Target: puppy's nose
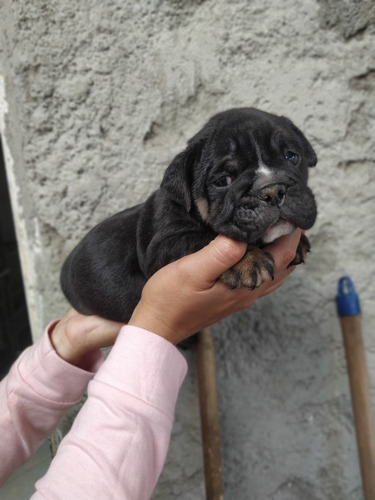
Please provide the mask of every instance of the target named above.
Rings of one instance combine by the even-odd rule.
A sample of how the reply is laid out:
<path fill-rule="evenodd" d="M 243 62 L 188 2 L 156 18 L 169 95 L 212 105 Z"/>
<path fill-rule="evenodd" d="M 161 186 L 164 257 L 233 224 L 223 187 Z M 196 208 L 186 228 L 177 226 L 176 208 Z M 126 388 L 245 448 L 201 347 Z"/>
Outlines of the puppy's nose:
<path fill-rule="evenodd" d="M 284 204 L 285 200 L 286 188 L 283 184 L 276 184 L 274 185 L 270 185 L 265 187 L 261 190 L 259 195 L 260 199 L 274 206 L 280 207 Z"/>

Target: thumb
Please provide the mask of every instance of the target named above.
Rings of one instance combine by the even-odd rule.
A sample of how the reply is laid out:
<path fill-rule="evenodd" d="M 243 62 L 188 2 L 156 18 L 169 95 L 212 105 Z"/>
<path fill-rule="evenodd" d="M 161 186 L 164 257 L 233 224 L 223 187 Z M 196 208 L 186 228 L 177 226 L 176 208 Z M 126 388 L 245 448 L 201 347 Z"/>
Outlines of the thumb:
<path fill-rule="evenodd" d="M 201 276 L 208 282 L 216 281 L 220 277 L 222 273 L 235 264 L 242 258 L 246 251 L 247 245 L 244 243 L 239 242 L 222 235 L 219 235 L 207 246 L 201 250 L 193 254 L 196 258 L 196 264 L 201 268 Z"/>

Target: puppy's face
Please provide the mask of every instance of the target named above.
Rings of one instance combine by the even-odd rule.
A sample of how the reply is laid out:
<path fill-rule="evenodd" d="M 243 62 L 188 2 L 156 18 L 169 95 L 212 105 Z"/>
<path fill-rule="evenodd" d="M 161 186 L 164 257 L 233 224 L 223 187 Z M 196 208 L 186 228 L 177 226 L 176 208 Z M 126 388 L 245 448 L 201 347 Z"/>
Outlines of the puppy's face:
<path fill-rule="evenodd" d="M 167 170 L 161 187 L 170 191 L 173 199 L 185 205 L 188 211 L 194 206 L 199 215 L 214 231 L 248 243 L 269 243 L 278 237 L 293 231 L 297 227 L 308 230 L 316 220 L 316 206 L 312 192 L 307 186 L 307 168 L 315 165 L 317 161 L 315 153 L 302 133 L 286 118 L 273 115 L 249 108 L 231 110 L 215 115 L 201 131 L 189 141 L 187 149 L 177 157 Z"/>

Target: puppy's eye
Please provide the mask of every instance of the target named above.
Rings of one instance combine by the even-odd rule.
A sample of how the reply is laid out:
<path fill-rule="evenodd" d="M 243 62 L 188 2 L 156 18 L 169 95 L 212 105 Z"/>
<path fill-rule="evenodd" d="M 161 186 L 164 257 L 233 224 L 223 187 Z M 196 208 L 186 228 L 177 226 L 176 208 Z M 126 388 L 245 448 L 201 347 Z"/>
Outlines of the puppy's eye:
<path fill-rule="evenodd" d="M 285 155 L 285 159 L 289 161 L 294 165 L 296 165 L 298 161 L 298 155 L 292 151 L 286 151 Z"/>
<path fill-rule="evenodd" d="M 224 176 L 220 178 L 215 182 L 215 185 L 218 187 L 225 187 L 229 186 L 232 182 L 232 178 L 229 176 Z"/>

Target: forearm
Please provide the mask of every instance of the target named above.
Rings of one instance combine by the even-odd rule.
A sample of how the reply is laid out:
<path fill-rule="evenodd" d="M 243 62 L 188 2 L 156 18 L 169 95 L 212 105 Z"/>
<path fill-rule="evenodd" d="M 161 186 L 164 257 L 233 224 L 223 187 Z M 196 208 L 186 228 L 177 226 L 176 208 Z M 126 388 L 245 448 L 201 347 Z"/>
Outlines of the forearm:
<path fill-rule="evenodd" d="M 37 482 L 34 500 L 42 498 L 88 498 L 124 498 L 145 500 L 150 497 L 163 467 L 169 443 L 177 397 L 187 369 L 186 361 L 173 345 L 157 335 L 134 327 L 124 327 L 109 356 L 89 386 L 87 400 L 76 419 L 70 432 L 62 442 L 46 476 Z"/>
<path fill-rule="evenodd" d="M 47 328 L 42 337 L 33 345 L 24 351 L 12 367 L 9 373 L 0 383 L 0 485 L 4 482 L 16 468 L 23 464 L 35 451 L 57 426 L 64 414 L 75 404 L 79 402 L 89 383 L 103 360 L 100 350 L 93 352 L 89 358 L 84 359 L 85 367 L 91 371 L 73 366 L 60 358 L 56 353 L 51 344 Z M 54 323 L 49 329 L 53 329 Z"/>

